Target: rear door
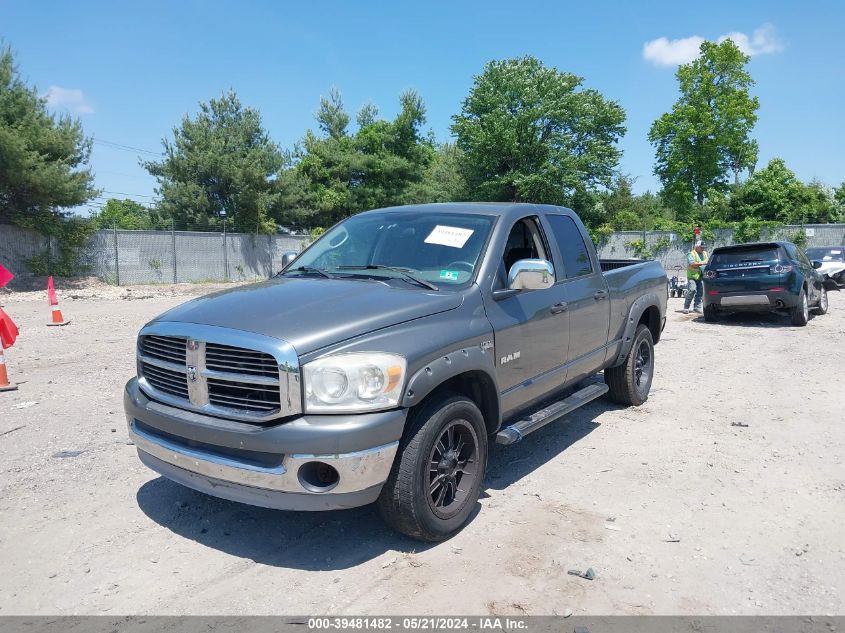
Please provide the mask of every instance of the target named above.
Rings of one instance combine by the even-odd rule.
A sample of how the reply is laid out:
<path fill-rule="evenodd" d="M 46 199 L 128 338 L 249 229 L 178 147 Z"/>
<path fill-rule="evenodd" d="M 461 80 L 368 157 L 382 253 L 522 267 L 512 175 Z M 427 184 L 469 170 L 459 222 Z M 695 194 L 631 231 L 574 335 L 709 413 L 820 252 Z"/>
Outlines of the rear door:
<path fill-rule="evenodd" d="M 548 213 L 545 217 L 553 236 L 560 264 L 556 267 L 557 285 L 562 287 L 569 314 L 569 338 L 567 383 L 571 384 L 597 371 L 605 362 L 610 315 L 610 303 L 607 285 L 593 250 L 589 248 L 579 227 L 570 215 L 563 213 Z"/>
<path fill-rule="evenodd" d="M 808 302 L 812 305 L 816 304 L 819 300 L 821 291 L 820 276 L 814 268 L 806 253 L 793 244 L 786 244 L 787 251 L 794 263 L 802 273 L 809 289 Z"/>

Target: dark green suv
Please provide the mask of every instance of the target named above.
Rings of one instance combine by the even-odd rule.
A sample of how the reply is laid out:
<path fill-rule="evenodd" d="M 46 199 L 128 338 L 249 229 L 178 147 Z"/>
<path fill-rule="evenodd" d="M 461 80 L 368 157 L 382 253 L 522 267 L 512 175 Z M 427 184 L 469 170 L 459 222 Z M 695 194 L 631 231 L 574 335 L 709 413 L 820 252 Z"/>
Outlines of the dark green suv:
<path fill-rule="evenodd" d="M 810 310 L 818 314 L 826 314 L 828 307 L 827 289 L 839 289 L 836 285 L 816 271 L 821 262 L 811 262 L 797 246 L 789 242 L 763 242 L 715 248 L 704 271 L 704 319 L 710 322 L 716 321 L 722 313 L 738 311 L 765 312 L 784 312 L 789 314 L 793 325 L 804 326 L 808 322 Z"/>

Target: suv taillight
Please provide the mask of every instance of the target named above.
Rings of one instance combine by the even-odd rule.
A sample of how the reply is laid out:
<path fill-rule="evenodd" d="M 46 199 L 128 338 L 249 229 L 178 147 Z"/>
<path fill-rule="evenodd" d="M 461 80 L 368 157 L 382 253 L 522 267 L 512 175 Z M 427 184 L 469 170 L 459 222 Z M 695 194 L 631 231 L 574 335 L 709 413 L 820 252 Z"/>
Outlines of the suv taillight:
<path fill-rule="evenodd" d="M 713 279 L 717 277 L 717 272 L 713 270 L 706 270 L 704 273 L 704 277 L 708 279 Z"/>
<path fill-rule="evenodd" d="M 793 265 L 786 265 L 778 263 L 770 267 L 770 274 L 783 274 L 791 272 L 793 269 Z"/>

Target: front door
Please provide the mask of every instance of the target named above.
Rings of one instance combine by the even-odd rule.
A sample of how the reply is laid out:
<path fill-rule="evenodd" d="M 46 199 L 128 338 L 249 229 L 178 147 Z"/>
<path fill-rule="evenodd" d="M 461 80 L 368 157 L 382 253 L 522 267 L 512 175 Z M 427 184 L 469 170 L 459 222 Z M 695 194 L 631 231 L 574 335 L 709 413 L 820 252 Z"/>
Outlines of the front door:
<path fill-rule="evenodd" d="M 484 305 L 495 333 L 497 379 L 502 395 L 502 417 L 534 402 L 537 398 L 562 385 L 565 378 L 565 370 L 561 370 L 569 343 L 569 314 L 564 304 L 564 293 L 559 286 L 536 290 L 525 290 L 513 296 Z M 513 224 L 503 251 L 498 284 L 500 288 L 506 288 L 507 272 L 515 262 L 522 259 L 536 258 L 553 261 L 538 219 L 530 215 Z"/>

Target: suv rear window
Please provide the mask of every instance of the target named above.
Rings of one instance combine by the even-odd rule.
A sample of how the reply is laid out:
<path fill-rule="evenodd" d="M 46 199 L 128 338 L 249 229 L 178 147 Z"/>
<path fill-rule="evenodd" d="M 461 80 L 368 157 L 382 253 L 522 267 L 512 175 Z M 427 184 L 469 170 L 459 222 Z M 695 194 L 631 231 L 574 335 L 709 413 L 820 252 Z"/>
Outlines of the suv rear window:
<path fill-rule="evenodd" d="M 775 245 L 765 245 L 753 247 L 717 251 L 711 258 L 710 265 L 715 267 L 722 266 L 731 266 L 743 264 L 752 264 L 755 262 L 769 262 L 781 259 L 781 253 L 779 248 Z"/>

